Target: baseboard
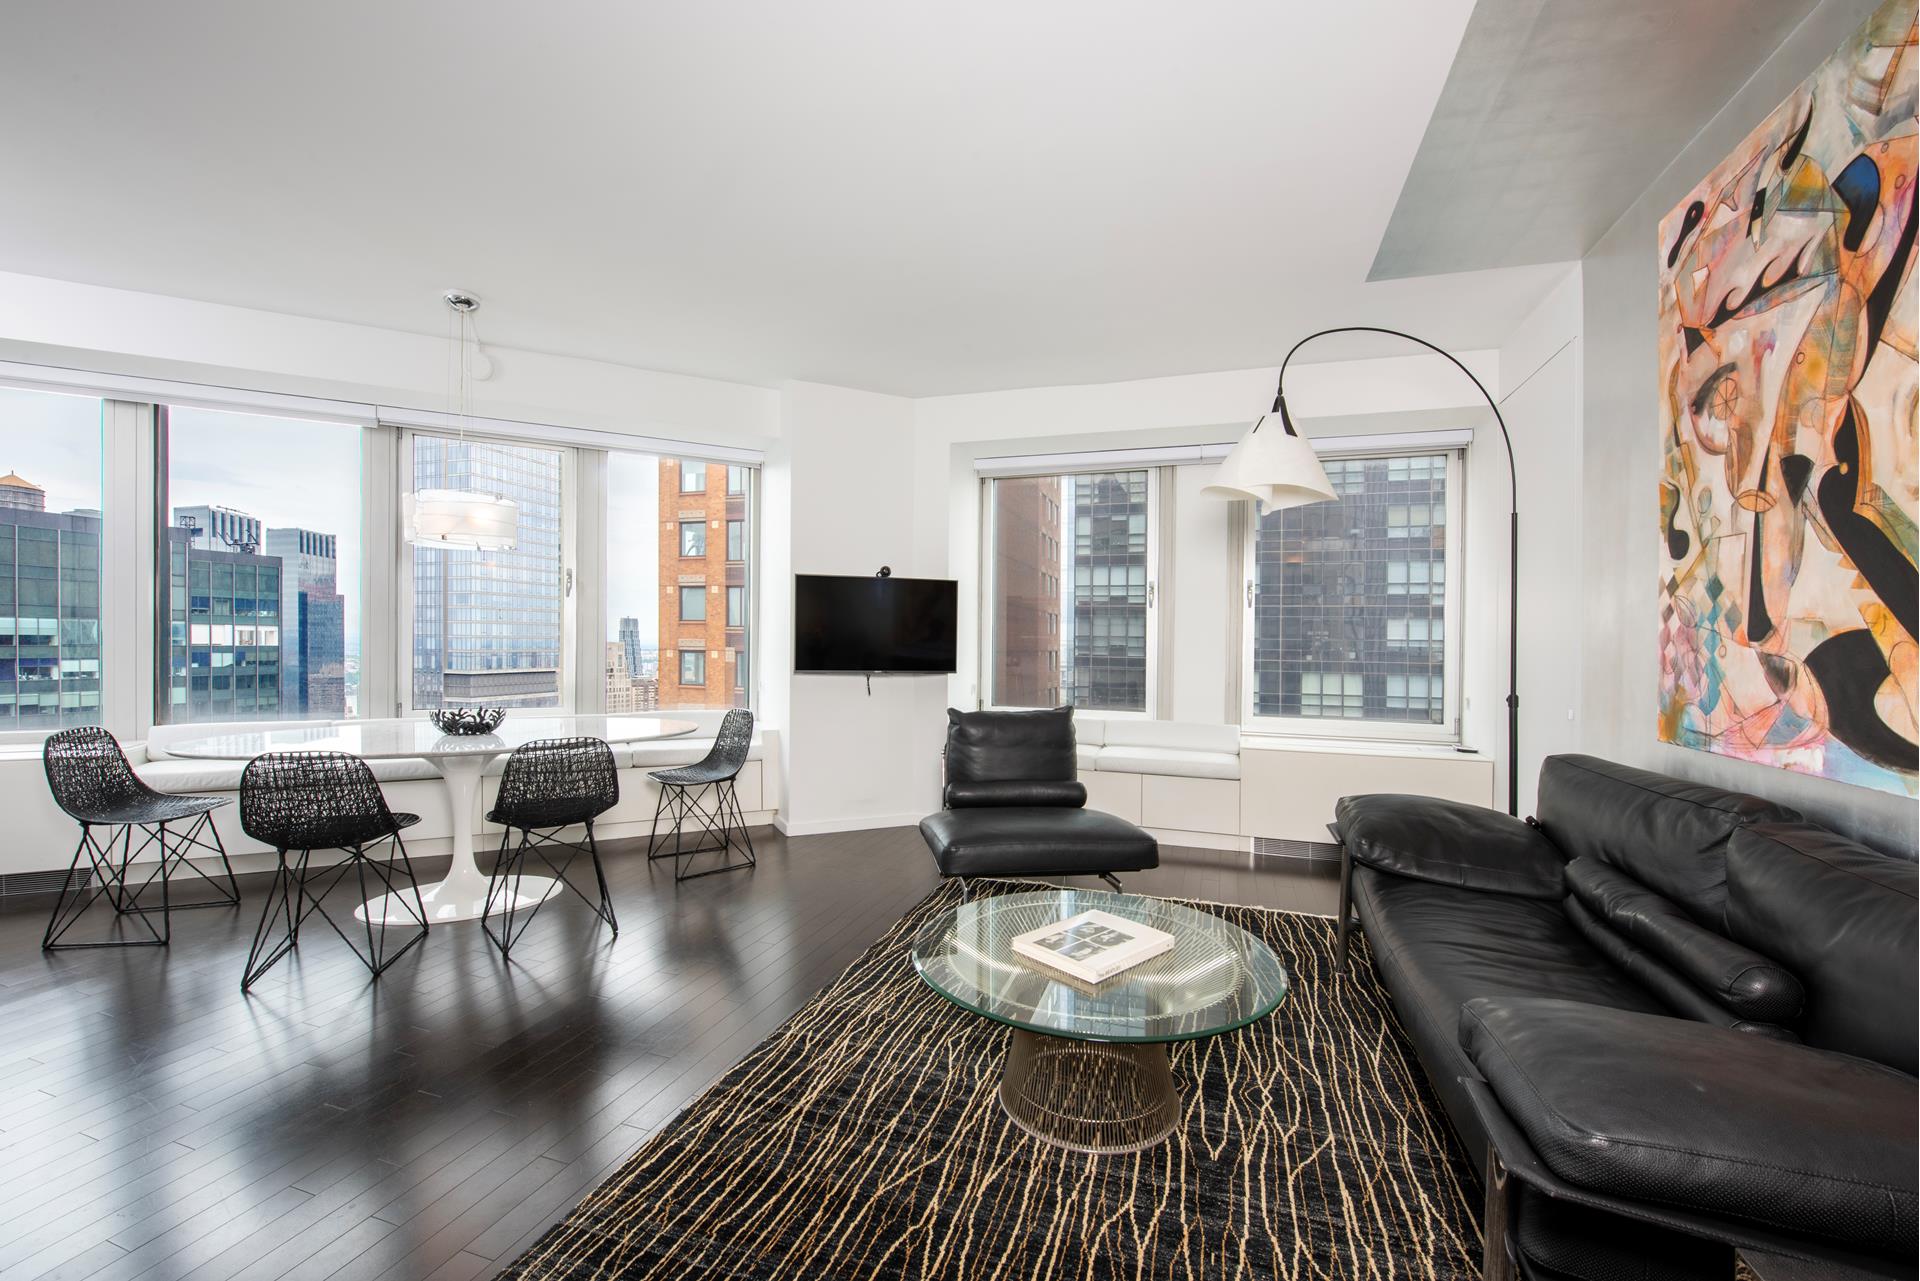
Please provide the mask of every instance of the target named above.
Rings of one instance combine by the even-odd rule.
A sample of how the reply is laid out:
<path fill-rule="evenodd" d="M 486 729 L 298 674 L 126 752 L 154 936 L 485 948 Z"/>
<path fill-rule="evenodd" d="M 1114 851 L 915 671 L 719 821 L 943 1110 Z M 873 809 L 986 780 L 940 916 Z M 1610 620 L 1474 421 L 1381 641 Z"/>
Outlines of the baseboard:
<path fill-rule="evenodd" d="M 794 822 L 781 815 L 774 818 L 773 826 L 787 836 L 806 836 L 900 827 L 916 827 L 925 815 L 919 812 L 903 814 Z"/>

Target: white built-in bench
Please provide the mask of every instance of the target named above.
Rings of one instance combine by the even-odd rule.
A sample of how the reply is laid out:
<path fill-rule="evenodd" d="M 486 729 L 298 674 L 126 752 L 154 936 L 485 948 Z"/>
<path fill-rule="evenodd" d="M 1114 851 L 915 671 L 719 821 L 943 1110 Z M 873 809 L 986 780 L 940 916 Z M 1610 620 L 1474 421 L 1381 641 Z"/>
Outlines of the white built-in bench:
<path fill-rule="evenodd" d="M 1088 790 L 1088 806 L 1135 822 L 1173 843 L 1245 850 L 1253 837 L 1325 843 L 1335 801 L 1342 795 L 1367 792 L 1403 792 L 1492 805 L 1493 767 L 1489 757 L 1446 747 L 1386 743 L 1324 742 L 1244 734 L 1234 725 L 1075 715 L 1079 777 Z"/>

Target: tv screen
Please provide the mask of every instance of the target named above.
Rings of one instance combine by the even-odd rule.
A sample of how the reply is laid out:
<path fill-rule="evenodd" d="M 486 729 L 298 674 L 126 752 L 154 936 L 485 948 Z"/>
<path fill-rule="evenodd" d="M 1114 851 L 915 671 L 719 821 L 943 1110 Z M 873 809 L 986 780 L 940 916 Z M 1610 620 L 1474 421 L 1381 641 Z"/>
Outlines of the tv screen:
<path fill-rule="evenodd" d="M 956 670 L 957 582 L 950 580 L 812 575 L 795 575 L 795 671 L 823 673 L 841 672 L 950 673 Z"/>

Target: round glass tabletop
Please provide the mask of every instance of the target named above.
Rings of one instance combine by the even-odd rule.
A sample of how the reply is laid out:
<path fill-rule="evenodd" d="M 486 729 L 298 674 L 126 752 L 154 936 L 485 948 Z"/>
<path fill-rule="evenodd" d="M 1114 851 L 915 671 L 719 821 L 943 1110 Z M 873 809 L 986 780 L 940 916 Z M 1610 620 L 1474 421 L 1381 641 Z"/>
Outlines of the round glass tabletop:
<path fill-rule="evenodd" d="M 1288 974 L 1266 944 L 1217 916 L 1168 901 L 1104 891 L 1046 889 L 968 901 L 928 922 L 912 944 L 912 959 L 921 978 L 948 999 L 989 1019 L 1049 1036 L 1105 1042 L 1168 1042 L 1211 1036 L 1249 1024 L 1276 1009 L 1289 988 Z M 1177 939 L 1173 948 L 1097 985 L 1083 984 L 1022 959 L 1010 946 L 1014 937 L 1090 909 L 1098 909 L 1166 931 Z"/>

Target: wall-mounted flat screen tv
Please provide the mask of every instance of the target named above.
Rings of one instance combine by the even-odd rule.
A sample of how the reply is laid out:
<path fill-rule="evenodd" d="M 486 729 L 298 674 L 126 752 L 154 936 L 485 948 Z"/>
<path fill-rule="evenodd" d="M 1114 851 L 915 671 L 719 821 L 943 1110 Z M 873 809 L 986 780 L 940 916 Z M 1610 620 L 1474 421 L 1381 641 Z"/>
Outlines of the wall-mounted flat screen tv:
<path fill-rule="evenodd" d="M 795 578 L 795 671 L 803 673 L 950 673 L 956 671 L 957 583 L 953 580 L 812 575 L 801 574 Z"/>

